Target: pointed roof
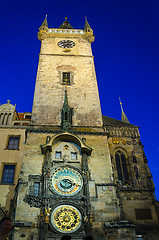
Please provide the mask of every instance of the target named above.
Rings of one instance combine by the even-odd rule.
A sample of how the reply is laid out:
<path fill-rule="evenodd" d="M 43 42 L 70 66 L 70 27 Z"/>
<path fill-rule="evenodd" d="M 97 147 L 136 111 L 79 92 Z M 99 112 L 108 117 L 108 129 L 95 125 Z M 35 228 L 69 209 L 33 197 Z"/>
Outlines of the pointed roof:
<path fill-rule="evenodd" d="M 47 18 L 47 13 L 45 17 L 45 18 L 41 26 L 42 27 L 48 27 Z"/>
<path fill-rule="evenodd" d="M 67 17 L 65 17 L 65 21 L 60 25 L 59 29 L 73 29 L 73 28 L 67 20 Z"/>
<path fill-rule="evenodd" d="M 84 30 L 90 29 L 89 30 L 93 31 L 87 20 L 87 17 L 85 17 L 85 21 Z"/>
<path fill-rule="evenodd" d="M 85 22 L 84 29 L 88 28 L 92 29 L 87 20 L 87 17 L 85 17 Z"/>
<path fill-rule="evenodd" d="M 121 121 L 127 123 L 129 123 L 130 125 L 130 123 L 125 113 L 124 112 L 120 98 L 119 96 L 119 99 L 122 113 L 121 114 Z"/>
<path fill-rule="evenodd" d="M 102 115 L 103 121 L 103 125 L 105 126 L 120 127 L 138 127 L 138 126 L 128 123 L 115 119 L 104 115 Z"/>

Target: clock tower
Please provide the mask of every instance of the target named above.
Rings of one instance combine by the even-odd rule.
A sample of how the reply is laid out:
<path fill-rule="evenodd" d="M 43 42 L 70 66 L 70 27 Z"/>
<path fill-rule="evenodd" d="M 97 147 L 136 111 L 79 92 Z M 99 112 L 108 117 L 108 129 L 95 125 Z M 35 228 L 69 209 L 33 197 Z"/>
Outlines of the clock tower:
<path fill-rule="evenodd" d="M 66 19 L 59 28 L 49 28 L 46 17 L 39 30 L 38 37 L 41 43 L 31 122 L 26 129 L 23 161 L 18 184 L 15 190 L 15 196 L 12 202 L 12 210 L 15 226 L 13 239 L 52 240 L 60 240 L 64 234 L 70 234 L 73 240 L 83 240 L 85 236 L 93 235 L 95 240 L 113 239 L 114 240 L 157 239 L 158 233 L 157 206 L 153 195 L 154 189 L 152 178 L 140 139 L 139 128 L 129 123 L 121 104 L 122 116 L 121 121 L 102 115 L 101 110 L 91 45 L 94 40 L 93 31 L 86 18 L 84 29 L 74 29 Z"/>
<path fill-rule="evenodd" d="M 32 115 L 32 120 L 34 124 L 41 124 L 59 126 L 61 123 L 61 110 L 63 105 L 65 93 L 65 86 L 67 86 L 67 93 L 70 107 L 72 111 L 72 126 L 102 126 L 102 118 L 97 83 L 94 65 L 94 59 L 91 48 L 91 44 L 94 40 L 94 36 L 93 31 L 86 19 L 84 30 L 80 29 L 74 29 L 66 19 L 59 28 L 48 28 L 47 19 L 45 19 L 42 25 L 39 29 L 38 37 L 41 42 L 41 48 L 39 58 L 39 62 L 36 83 Z"/>

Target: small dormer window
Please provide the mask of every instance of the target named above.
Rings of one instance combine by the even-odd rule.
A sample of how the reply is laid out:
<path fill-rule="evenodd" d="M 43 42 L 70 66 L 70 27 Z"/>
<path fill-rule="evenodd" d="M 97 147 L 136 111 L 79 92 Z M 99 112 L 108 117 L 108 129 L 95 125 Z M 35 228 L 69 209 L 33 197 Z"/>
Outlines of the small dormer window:
<path fill-rule="evenodd" d="M 55 154 L 55 158 L 57 159 L 61 159 L 62 158 L 62 154 L 61 151 L 56 151 Z"/>
<path fill-rule="evenodd" d="M 71 159 L 73 160 L 77 160 L 77 153 L 75 152 L 71 152 Z"/>

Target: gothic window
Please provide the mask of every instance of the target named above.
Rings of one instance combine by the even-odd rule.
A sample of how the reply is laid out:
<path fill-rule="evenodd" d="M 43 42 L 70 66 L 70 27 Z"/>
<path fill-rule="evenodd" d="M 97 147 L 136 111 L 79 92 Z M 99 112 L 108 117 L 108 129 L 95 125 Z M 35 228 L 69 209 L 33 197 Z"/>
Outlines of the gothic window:
<path fill-rule="evenodd" d="M 62 154 L 61 151 L 56 151 L 55 154 L 55 158 L 57 159 L 61 159 L 62 158 Z"/>
<path fill-rule="evenodd" d="M 122 151 L 118 150 L 115 155 L 116 166 L 118 175 L 118 179 L 122 181 L 129 180 L 127 168 L 126 162 L 126 158 L 124 153 Z"/>
<path fill-rule="evenodd" d="M 70 85 L 71 75 L 71 73 L 69 72 L 63 72 L 62 75 L 62 84 L 66 85 Z"/>
<path fill-rule="evenodd" d="M 3 168 L 3 172 L 1 182 L 3 183 L 7 183 L 12 184 L 14 181 L 15 165 L 7 165 L 5 164 Z"/>
<path fill-rule="evenodd" d="M 20 137 L 18 136 L 10 136 L 8 140 L 8 144 L 7 149 L 12 150 L 18 150 L 19 148 L 19 143 Z"/>
<path fill-rule="evenodd" d="M 72 160 L 76 160 L 77 158 L 77 153 L 75 152 L 71 152 L 71 158 Z"/>

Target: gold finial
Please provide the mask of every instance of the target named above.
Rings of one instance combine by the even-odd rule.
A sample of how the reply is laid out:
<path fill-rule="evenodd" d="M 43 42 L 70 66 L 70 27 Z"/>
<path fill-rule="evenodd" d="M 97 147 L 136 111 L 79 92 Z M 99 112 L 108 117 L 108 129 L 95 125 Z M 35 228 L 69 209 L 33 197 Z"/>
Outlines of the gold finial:
<path fill-rule="evenodd" d="M 121 107 L 122 113 L 123 111 L 122 103 L 120 97 L 119 95 L 119 100 Z"/>
<path fill-rule="evenodd" d="M 47 20 L 47 13 L 45 17 Z"/>
<path fill-rule="evenodd" d="M 67 17 L 65 17 L 66 22 L 67 21 Z"/>
<path fill-rule="evenodd" d="M 121 100 L 119 95 L 119 99 L 120 105 L 122 105 Z"/>
<path fill-rule="evenodd" d="M 126 123 L 130 123 L 124 112 L 122 104 L 120 97 L 119 96 L 119 100 L 121 108 L 122 113 L 121 116 L 121 121 L 125 122 Z"/>

